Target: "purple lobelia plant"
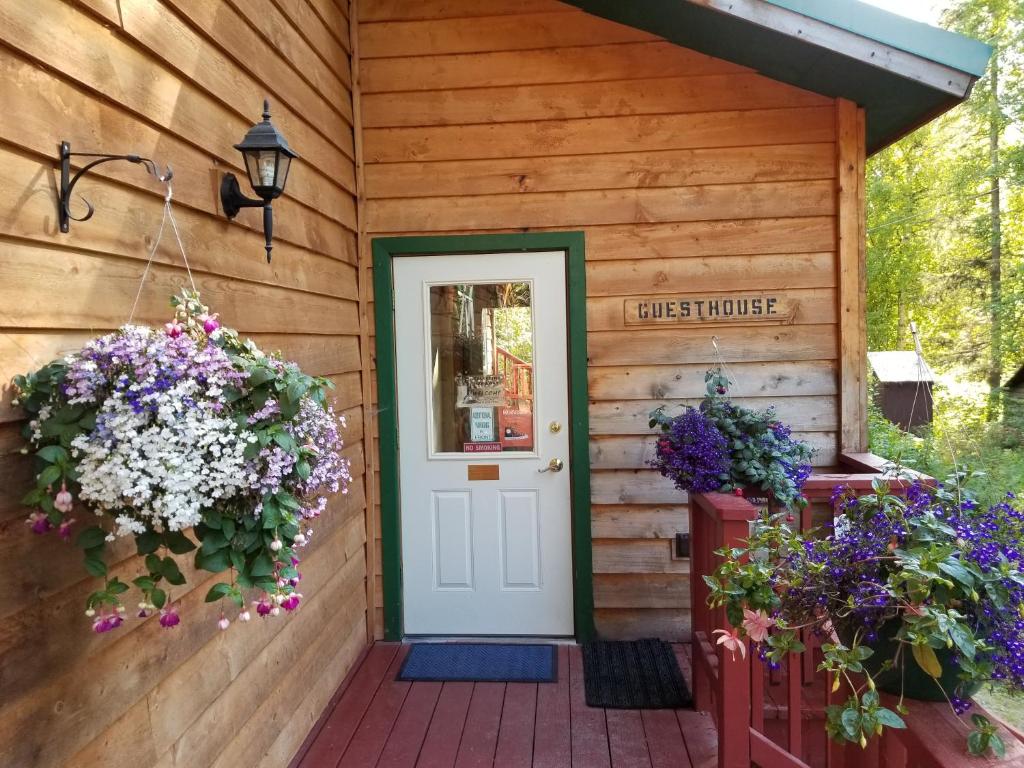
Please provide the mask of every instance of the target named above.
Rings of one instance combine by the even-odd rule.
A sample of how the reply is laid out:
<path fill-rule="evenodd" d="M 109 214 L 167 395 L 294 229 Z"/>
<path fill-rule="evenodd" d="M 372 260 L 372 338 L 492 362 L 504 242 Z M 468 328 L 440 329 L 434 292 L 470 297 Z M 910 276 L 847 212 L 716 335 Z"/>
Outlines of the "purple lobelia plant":
<path fill-rule="evenodd" d="M 179 624 L 179 607 L 170 600 L 169 587 L 186 583 L 175 556 L 195 551 L 194 567 L 231 576 L 208 590 L 208 603 L 226 598 L 237 604 L 241 621 L 249 620 L 243 590 L 254 591 L 259 615 L 277 615 L 300 606 L 298 552 L 311 538 L 311 522 L 327 508 L 327 495 L 348 490 L 349 461 L 341 456 L 340 420 L 325 399 L 331 382 L 304 374 L 298 366 L 262 352 L 212 316 L 193 291 L 174 298 L 175 319 L 159 330 L 132 324 L 89 342 L 83 349 L 16 380 L 17 399 L 30 417 L 24 432 L 37 463 L 36 486 L 25 498 L 32 532 L 42 534 L 54 529 L 69 541 L 76 507 L 97 517 L 97 524 L 79 531 L 76 542 L 85 552 L 85 569 L 105 584 L 88 598 L 86 611 L 97 633 L 120 627 L 126 610 L 120 601 L 130 586 L 109 574 L 104 558 L 107 544 L 122 536 L 132 536 L 147 571 L 131 581 L 141 592 L 139 618 L 160 612 L 159 624 L 167 629 Z M 218 625 L 224 630 L 231 624 L 222 611 Z"/>
<path fill-rule="evenodd" d="M 800 492 L 811 471 L 810 460 L 812 452 L 808 445 L 792 438 L 790 428 L 777 420 L 773 409 L 755 410 L 736 405 L 728 399 L 729 379 L 719 368 L 708 370 L 705 377 L 706 395 L 698 407 L 685 406 L 679 414 L 670 417 L 663 406 L 650 413 L 650 427 L 661 428 L 654 459 L 649 463 L 675 483 L 679 489 L 694 492 L 740 492 L 749 486 L 769 492 L 778 504 L 787 508 L 806 505 Z"/>
<path fill-rule="evenodd" d="M 831 676 L 834 691 L 844 682 L 850 693 L 844 702 L 827 708 L 826 728 L 831 738 L 862 744 L 885 727 L 903 728 L 904 696 L 948 701 L 958 716 L 970 709 L 970 697 L 984 682 L 998 682 L 1011 692 L 1024 693 L 1024 513 L 1013 494 L 986 510 L 970 499 L 959 475 L 946 485 L 910 484 L 905 497 L 892 494 L 886 481 L 875 481 L 874 492 L 860 497 L 844 487 L 837 488 L 832 498 L 838 514 L 829 529 L 802 533 L 793 530 L 778 516 L 765 516 L 755 523 L 746 546 L 717 553 L 724 560 L 713 576 L 707 577 L 710 605 L 724 607 L 732 629 L 717 630 L 728 647 L 744 646 L 748 637 L 765 663 L 775 665 L 790 652 L 803 652 L 799 631 L 815 632 L 822 641 L 823 662 L 819 668 Z M 976 713 L 967 745 L 971 754 L 1002 753 L 1004 747 L 992 723 Z M 877 689 L 900 695 L 894 711 L 883 706 Z"/>

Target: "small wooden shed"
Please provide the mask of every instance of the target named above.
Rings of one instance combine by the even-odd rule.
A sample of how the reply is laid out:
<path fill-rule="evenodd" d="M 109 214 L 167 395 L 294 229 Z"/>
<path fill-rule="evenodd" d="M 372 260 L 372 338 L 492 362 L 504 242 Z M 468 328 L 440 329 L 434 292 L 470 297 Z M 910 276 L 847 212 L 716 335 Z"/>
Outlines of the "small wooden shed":
<path fill-rule="evenodd" d="M 874 398 L 884 417 L 905 430 L 931 423 L 933 416 L 933 394 L 934 374 L 922 356 L 917 351 L 879 351 L 868 353 L 868 359 L 876 384 Z"/>
<path fill-rule="evenodd" d="M 0 8 L 0 209 L 0 381 L 30 369 L 125 321 L 161 211 L 164 191 L 130 165 L 100 165 L 80 187 L 97 212 L 65 234 L 56 226 L 56 147 L 63 138 L 79 151 L 137 153 L 174 167 L 174 201 L 197 285 L 226 323 L 334 382 L 355 482 L 350 493 L 333 501 L 305 557 L 304 606 L 292 620 L 220 633 L 202 583 L 175 598 L 187 620 L 174 638 L 147 620 L 102 637 L 88 633 L 79 609 L 91 585 L 61 542 L 27 537 L 19 501 L 30 479 L 29 462 L 18 454 L 22 416 L 5 389 L 0 405 L 0 613 L 0 762 L 14 766 L 285 766 L 355 661 L 375 638 L 469 634 L 686 638 L 689 562 L 673 555 L 674 536 L 687 527 L 687 498 L 647 466 L 654 445 L 647 413 L 659 404 L 694 402 L 720 352 L 738 378 L 734 394 L 752 406 L 772 405 L 828 466 L 840 452 L 866 450 L 867 360 L 865 331 L 864 158 L 965 99 L 988 62 L 988 46 L 849 0 L 226 0 L 7 0 Z M 224 171 L 245 175 L 234 147 L 270 97 L 276 123 L 300 155 L 276 211 L 274 261 L 267 266 L 257 211 L 225 219 L 217 192 Z M 134 318 L 155 325 L 167 321 L 167 297 L 187 279 L 174 247 L 159 248 Z M 139 566 L 131 550 L 120 551 L 119 573 L 134 576 Z"/>

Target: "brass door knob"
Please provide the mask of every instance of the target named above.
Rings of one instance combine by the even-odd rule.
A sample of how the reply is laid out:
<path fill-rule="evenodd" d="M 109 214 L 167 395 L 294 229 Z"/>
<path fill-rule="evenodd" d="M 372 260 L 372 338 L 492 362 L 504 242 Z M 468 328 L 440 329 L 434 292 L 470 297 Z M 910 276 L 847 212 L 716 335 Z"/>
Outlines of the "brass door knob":
<path fill-rule="evenodd" d="M 538 470 L 539 473 L 550 472 L 560 472 L 564 466 L 564 462 L 558 458 L 554 458 L 549 461 L 547 468 Z"/>

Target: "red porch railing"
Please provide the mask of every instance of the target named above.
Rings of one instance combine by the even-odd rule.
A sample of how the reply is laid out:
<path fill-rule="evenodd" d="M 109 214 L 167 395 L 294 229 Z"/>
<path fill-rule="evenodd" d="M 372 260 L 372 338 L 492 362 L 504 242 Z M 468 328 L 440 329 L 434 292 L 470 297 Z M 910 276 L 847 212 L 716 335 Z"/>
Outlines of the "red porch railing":
<path fill-rule="evenodd" d="M 502 348 L 496 347 L 496 362 L 497 372 L 503 379 L 506 401 L 511 408 L 518 410 L 532 410 L 533 392 L 533 368 L 531 364 L 521 359 Z"/>
<path fill-rule="evenodd" d="M 966 729 L 944 703 L 912 702 L 906 730 L 887 729 L 882 738 L 872 740 L 864 751 L 855 745 L 838 745 L 825 739 L 824 710 L 833 697 L 823 675 L 817 672 L 817 653 L 811 642 L 804 654 L 791 654 L 779 670 L 771 673 L 756 659 L 734 655 L 715 644 L 713 630 L 729 627 L 723 610 L 707 607 L 708 589 L 702 577 L 715 571 L 718 559 L 715 550 L 742 544 L 758 511 L 743 498 L 722 494 L 692 494 L 690 506 L 692 644 L 694 696 L 696 708 L 712 713 L 718 730 L 718 768 L 861 768 L 965 768 L 988 765 L 1024 768 L 1024 744 L 1009 731 L 1001 733 L 1008 749 L 1004 760 L 970 757 L 966 752 Z M 811 502 L 800 523 L 807 528 L 833 512 L 829 500 L 834 486 L 842 484 L 864 493 L 871 492 L 871 482 L 883 474 L 884 459 L 868 454 L 842 455 L 840 467 L 811 476 L 804 490 Z"/>

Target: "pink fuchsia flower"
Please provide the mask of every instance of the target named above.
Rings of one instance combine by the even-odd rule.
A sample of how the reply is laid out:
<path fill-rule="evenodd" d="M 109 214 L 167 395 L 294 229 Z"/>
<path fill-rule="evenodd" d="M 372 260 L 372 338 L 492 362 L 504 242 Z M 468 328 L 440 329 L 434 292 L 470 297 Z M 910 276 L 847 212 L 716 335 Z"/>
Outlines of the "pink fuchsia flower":
<path fill-rule="evenodd" d="M 95 617 L 93 621 L 93 631 L 97 633 L 104 633 L 117 628 L 123 623 L 123 618 L 117 613 L 101 614 Z"/>
<path fill-rule="evenodd" d="M 238 619 L 241 621 L 246 622 L 251 620 L 251 615 L 248 610 L 244 610 L 239 613 Z"/>
<path fill-rule="evenodd" d="M 176 322 L 170 322 L 165 324 L 165 333 L 171 338 L 177 338 L 181 336 L 184 330 L 182 326 Z"/>
<path fill-rule="evenodd" d="M 61 522 L 58 528 L 58 534 L 61 539 L 66 542 L 71 542 L 71 527 L 77 521 L 72 518 L 71 519 L 67 519 Z"/>
<path fill-rule="evenodd" d="M 203 315 L 198 318 L 203 324 L 204 331 L 209 335 L 218 330 L 221 326 L 218 319 L 219 315 L 217 313 L 210 315 Z"/>
<path fill-rule="evenodd" d="M 290 612 L 294 610 L 299 606 L 302 595 L 298 593 L 291 593 L 281 604 L 281 606 L 285 611 Z"/>
<path fill-rule="evenodd" d="M 222 613 L 218 622 L 218 626 L 221 631 L 224 631 L 228 629 L 230 625 L 229 619 Z"/>
<path fill-rule="evenodd" d="M 66 484 L 62 482 L 61 489 L 56 495 L 54 501 L 54 507 L 59 511 L 66 514 L 71 512 L 73 508 L 73 498 L 71 494 L 66 488 Z"/>
<path fill-rule="evenodd" d="M 742 497 L 743 495 L 743 490 L 740 488 L 736 488 L 733 492 L 735 496 Z"/>
<path fill-rule="evenodd" d="M 40 511 L 37 511 L 30 514 L 26 522 L 30 527 L 33 533 L 39 535 L 44 534 L 53 529 L 53 526 L 46 514 Z"/>
<path fill-rule="evenodd" d="M 744 640 L 740 638 L 736 629 L 729 630 L 723 629 L 718 629 L 713 632 L 714 635 L 721 635 L 717 641 L 717 645 L 722 645 L 732 653 L 732 658 L 735 659 L 735 654 L 738 650 L 742 658 L 745 658 L 746 650 L 746 644 Z"/>
<path fill-rule="evenodd" d="M 775 620 L 770 617 L 762 610 L 755 611 L 745 608 L 742 626 L 752 640 L 759 643 L 764 641 L 768 636 L 770 628 L 776 624 Z"/>
<path fill-rule="evenodd" d="M 162 609 L 161 608 L 159 622 L 162 627 L 166 629 L 172 628 L 180 623 L 180 618 L 177 612 L 177 607 L 173 605 L 170 606 Z"/>
<path fill-rule="evenodd" d="M 268 595 L 264 595 L 260 600 L 253 603 L 256 607 L 257 614 L 262 617 L 264 617 L 271 613 L 273 607 Z"/>

